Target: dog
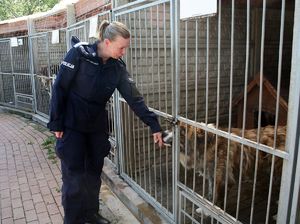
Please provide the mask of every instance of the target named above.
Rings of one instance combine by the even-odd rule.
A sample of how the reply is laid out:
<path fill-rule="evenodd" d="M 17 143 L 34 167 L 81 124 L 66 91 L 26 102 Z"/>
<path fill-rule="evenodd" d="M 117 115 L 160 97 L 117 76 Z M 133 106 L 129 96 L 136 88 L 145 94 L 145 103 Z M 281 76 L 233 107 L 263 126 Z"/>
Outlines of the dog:
<path fill-rule="evenodd" d="M 203 129 L 194 127 L 179 121 L 180 143 L 180 162 L 183 167 L 187 169 L 194 169 L 201 177 L 205 173 L 205 178 L 208 182 L 208 186 L 207 199 L 214 203 L 220 207 L 224 204 L 224 200 L 226 177 L 226 170 L 228 170 L 228 183 L 227 187 L 228 191 L 238 183 L 240 170 L 241 156 L 242 147 L 241 143 L 230 140 L 229 145 L 228 144 L 228 139 L 217 135 L 209 131 L 205 132 Z M 256 155 L 257 149 L 244 145 L 243 148 L 243 155 L 242 174 L 243 180 L 249 180 L 253 179 L 255 166 Z M 258 156 L 257 160 L 258 170 L 258 175 L 269 174 L 272 161 L 272 155 L 258 149 Z M 260 136 L 259 143 L 274 148 L 274 126 L 267 126 L 260 128 Z M 285 150 L 286 126 L 278 126 L 276 136 L 276 141 L 275 148 L 283 151 Z M 257 129 L 244 130 L 244 137 L 249 140 L 257 143 Z M 274 168 L 274 178 L 280 177 L 282 164 L 282 159 L 275 157 Z M 231 128 L 231 134 L 237 136 L 242 136 L 242 130 L 238 128 Z M 170 144 L 171 139 L 170 137 L 166 139 L 166 144 Z M 214 124 L 208 124 L 208 128 L 215 128 Z M 227 168 L 227 154 L 229 151 L 228 166 Z M 214 180 L 215 184 L 214 198 L 213 194 Z M 199 213 L 203 211 L 198 208 L 196 211 Z M 220 130 L 227 132 L 227 130 L 221 128 Z M 215 159 L 215 154 L 218 157 Z"/>

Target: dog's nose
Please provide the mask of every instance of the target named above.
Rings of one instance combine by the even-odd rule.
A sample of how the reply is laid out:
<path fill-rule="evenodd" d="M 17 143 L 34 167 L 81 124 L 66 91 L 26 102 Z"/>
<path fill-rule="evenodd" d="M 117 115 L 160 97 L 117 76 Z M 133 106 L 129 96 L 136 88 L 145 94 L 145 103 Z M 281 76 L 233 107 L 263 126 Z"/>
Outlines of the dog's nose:
<path fill-rule="evenodd" d="M 172 131 L 166 130 L 162 132 L 162 137 L 164 144 L 164 145 L 169 146 L 171 146 L 173 138 L 173 134 Z"/>

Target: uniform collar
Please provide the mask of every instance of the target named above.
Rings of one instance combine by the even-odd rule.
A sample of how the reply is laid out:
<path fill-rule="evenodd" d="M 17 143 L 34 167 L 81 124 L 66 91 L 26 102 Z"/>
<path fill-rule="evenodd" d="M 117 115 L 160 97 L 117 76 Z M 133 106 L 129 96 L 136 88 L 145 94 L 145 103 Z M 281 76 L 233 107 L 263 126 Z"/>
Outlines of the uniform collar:
<path fill-rule="evenodd" d="M 105 67 L 109 67 L 115 65 L 115 63 L 116 59 L 110 58 L 107 60 L 106 64 L 103 64 L 103 60 L 102 59 L 98 54 L 97 47 L 100 42 L 98 39 L 92 46 L 91 46 L 96 53 L 96 57 L 97 57 L 101 65 L 103 65 Z"/>

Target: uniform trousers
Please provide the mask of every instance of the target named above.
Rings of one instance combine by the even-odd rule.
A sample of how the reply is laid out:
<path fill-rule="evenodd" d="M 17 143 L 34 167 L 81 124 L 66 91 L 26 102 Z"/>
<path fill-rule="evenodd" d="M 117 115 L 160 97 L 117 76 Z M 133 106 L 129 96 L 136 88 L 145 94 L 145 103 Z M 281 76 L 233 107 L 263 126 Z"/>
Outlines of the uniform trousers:
<path fill-rule="evenodd" d="M 86 217 L 90 216 L 99 211 L 99 195 L 101 184 L 101 175 L 104 159 L 108 154 L 111 146 L 108 140 L 108 133 L 103 131 L 89 133 L 81 132 L 70 129 L 65 129 L 62 139 L 57 139 L 56 146 L 56 155 L 61 159 L 62 179 L 63 184 L 62 187 L 62 203 L 64 210 L 64 224 L 83 224 Z"/>

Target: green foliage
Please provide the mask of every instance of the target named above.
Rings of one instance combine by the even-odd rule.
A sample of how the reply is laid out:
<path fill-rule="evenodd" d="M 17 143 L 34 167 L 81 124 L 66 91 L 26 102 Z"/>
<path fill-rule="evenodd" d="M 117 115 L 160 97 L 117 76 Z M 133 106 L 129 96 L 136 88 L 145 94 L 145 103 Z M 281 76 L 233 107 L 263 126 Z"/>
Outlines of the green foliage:
<path fill-rule="evenodd" d="M 50 9 L 56 4 L 60 1 L 58 0 L 0 0 L 0 20 L 3 20 L 15 18 L 19 17 L 33 14 L 33 13 L 46 11 Z"/>
<path fill-rule="evenodd" d="M 54 150 L 55 146 L 56 138 L 53 136 L 51 136 L 47 138 L 42 144 L 43 147 L 46 151 L 47 149 L 47 158 L 53 163 L 51 164 L 56 164 L 57 162 L 57 158 L 55 152 L 55 148 Z"/>
<path fill-rule="evenodd" d="M 52 147 L 55 143 L 56 139 L 55 140 L 55 136 L 51 136 L 47 138 L 42 144 L 44 147 L 45 148 L 48 146 Z"/>

